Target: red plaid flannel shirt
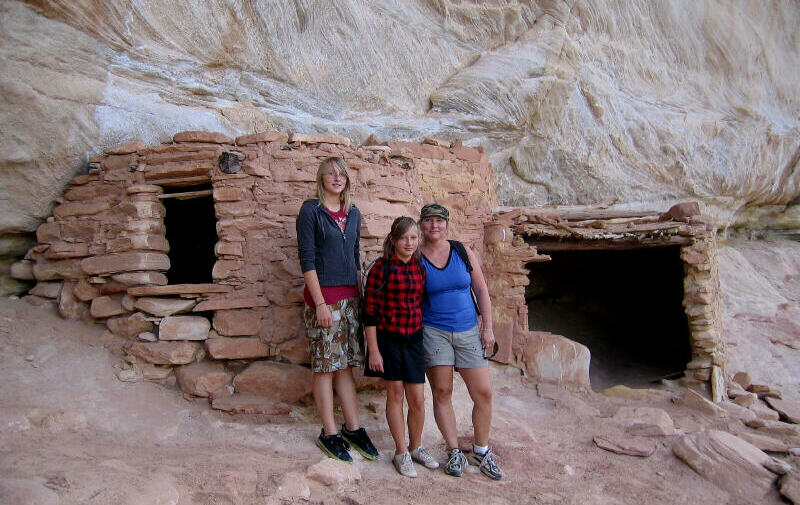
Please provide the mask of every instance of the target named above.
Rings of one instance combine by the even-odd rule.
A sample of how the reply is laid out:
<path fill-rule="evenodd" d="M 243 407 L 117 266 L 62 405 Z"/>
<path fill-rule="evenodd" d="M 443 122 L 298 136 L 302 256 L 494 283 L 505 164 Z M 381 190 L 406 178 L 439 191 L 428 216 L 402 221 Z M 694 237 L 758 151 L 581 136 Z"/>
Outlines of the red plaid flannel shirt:
<path fill-rule="evenodd" d="M 422 304 L 426 273 L 420 262 L 416 260 L 411 260 L 406 264 L 394 257 L 390 261 L 387 273 L 388 279 L 383 288 L 378 291 L 379 286 L 383 283 L 384 267 L 383 263 L 386 259 L 380 258 L 369 271 L 364 295 L 365 301 L 365 326 L 375 326 L 381 330 L 400 334 L 408 336 L 421 330 L 423 326 L 422 311 Z"/>

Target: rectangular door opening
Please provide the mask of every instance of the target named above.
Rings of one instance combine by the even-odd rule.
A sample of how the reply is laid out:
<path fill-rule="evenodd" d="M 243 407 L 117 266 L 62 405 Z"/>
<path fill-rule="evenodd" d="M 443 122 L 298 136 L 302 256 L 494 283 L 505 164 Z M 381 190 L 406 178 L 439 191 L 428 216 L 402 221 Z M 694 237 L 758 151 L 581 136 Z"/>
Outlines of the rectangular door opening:
<path fill-rule="evenodd" d="M 166 210 L 165 220 L 166 238 L 170 246 L 169 256 L 170 266 L 167 276 L 169 284 L 191 284 L 212 283 L 212 270 L 217 259 L 214 250 L 217 240 L 214 205 L 210 183 L 199 186 L 166 188 L 161 198 Z"/>

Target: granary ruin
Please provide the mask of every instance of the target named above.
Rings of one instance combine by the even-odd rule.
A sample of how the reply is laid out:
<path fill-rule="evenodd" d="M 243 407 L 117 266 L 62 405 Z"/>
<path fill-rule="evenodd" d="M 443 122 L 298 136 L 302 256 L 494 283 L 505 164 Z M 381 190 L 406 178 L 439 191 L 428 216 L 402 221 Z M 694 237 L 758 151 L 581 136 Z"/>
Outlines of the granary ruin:
<path fill-rule="evenodd" d="M 697 204 L 681 204 L 663 212 L 621 210 L 611 207 L 497 208 L 492 168 L 483 149 L 463 146 L 460 141 L 380 142 L 372 137 L 358 148 L 341 136 L 270 131 L 233 138 L 217 133 L 191 131 L 176 134 L 170 142 L 154 146 L 129 141 L 89 160 L 88 172 L 72 179 L 50 218 L 37 229 L 37 244 L 12 269 L 13 277 L 37 282 L 29 293 L 33 300 L 54 299 L 62 317 L 104 324 L 111 333 L 124 338 L 127 357 L 118 377 L 123 380 L 176 381 L 186 394 L 209 398 L 215 408 L 238 412 L 274 412 L 310 394 L 307 346 L 301 314 L 303 281 L 296 250 L 295 219 L 302 201 L 315 195 L 315 173 L 322 158 L 339 155 L 349 164 L 353 198 L 362 213 L 361 246 L 364 264 L 377 256 L 392 220 L 399 215 L 417 216 L 422 204 L 437 201 L 451 208 L 451 236 L 469 244 L 482 259 L 493 303 L 494 329 L 501 348 L 495 359 L 540 380 L 577 388 L 590 387 L 589 368 L 595 345 L 556 328 L 540 326 L 536 314 L 555 299 L 572 319 L 578 306 L 604 314 L 632 285 L 650 289 L 647 293 L 633 293 L 611 320 L 632 322 L 623 341 L 603 344 L 610 348 L 644 342 L 654 355 L 671 354 L 665 372 L 681 371 L 687 383 L 711 383 L 715 398 L 724 390 L 725 352 L 722 344 L 715 244 L 710 220 L 700 215 Z M 660 251 L 657 256 L 615 259 L 617 274 L 594 283 L 580 272 L 605 270 L 604 259 L 574 254 Z M 666 311 L 638 314 L 648 303 L 631 308 L 632 300 L 647 298 Z M 611 285 L 632 271 L 633 283 L 615 291 Z M 661 291 L 671 291 L 671 297 L 659 298 Z M 631 269 L 638 262 L 643 270 Z"/>

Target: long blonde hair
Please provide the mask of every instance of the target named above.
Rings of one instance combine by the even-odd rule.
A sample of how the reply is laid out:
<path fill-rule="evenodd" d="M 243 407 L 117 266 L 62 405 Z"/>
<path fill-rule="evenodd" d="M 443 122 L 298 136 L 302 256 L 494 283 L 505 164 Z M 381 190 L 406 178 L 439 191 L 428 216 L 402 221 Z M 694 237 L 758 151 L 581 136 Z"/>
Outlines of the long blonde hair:
<path fill-rule="evenodd" d="M 317 196 L 320 202 L 324 204 L 324 199 L 325 191 L 323 181 L 323 173 L 326 168 L 330 166 L 339 171 L 345 176 L 346 180 L 345 188 L 340 195 L 340 201 L 344 203 L 344 213 L 348 215 L 351 205 L 351 200 L 350 193 L 351 183 L 346 162 L 340 157 L 326 157 L 320 164 L 316 175 L 317 187 Z"/>

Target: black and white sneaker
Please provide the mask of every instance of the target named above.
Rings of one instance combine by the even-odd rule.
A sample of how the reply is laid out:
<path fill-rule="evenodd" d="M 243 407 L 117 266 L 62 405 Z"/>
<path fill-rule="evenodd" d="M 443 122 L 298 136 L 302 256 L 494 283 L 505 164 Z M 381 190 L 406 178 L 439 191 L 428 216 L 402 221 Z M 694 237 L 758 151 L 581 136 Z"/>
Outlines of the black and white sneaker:
<path fill-rule="evenodd" d="M 461 477 L 465 467 L 468 466 L 467 458 L 460 449 L 456 448 L 448 452 L 448 461 L 445 469 L 445 473 L 452 476 Z"/>
<path fill-rule="evenodd" d="M 352 458 L 349 453 L 350 446 L 343 438 L 340 434 L 330 435 L 326 436 L 323 428 L 316 442 L 316 444 L 328 457 L 348 463 L 352 463 Z"/>
<path fill-rule="evenodd" d="M 471 462 L 479 467 L 482 473 L 495 480 L 500 480 L 504 475 L 497 465 L 495 459 L 498 457 L 489 450 L 487 452 L 483 455 L 472 452 L 470 455 Z"/>
<path fill-rule="evenodd" d="M 351 446 L 365 458 L 369 460 L 377 460 L 379 457 L 379 453 L 371 441 L 364 428 L 362 427 L 352 431 L 348 430 L 344 424 L 341 426 L 341 433 L 344 439 L 349 442 Z"/>

